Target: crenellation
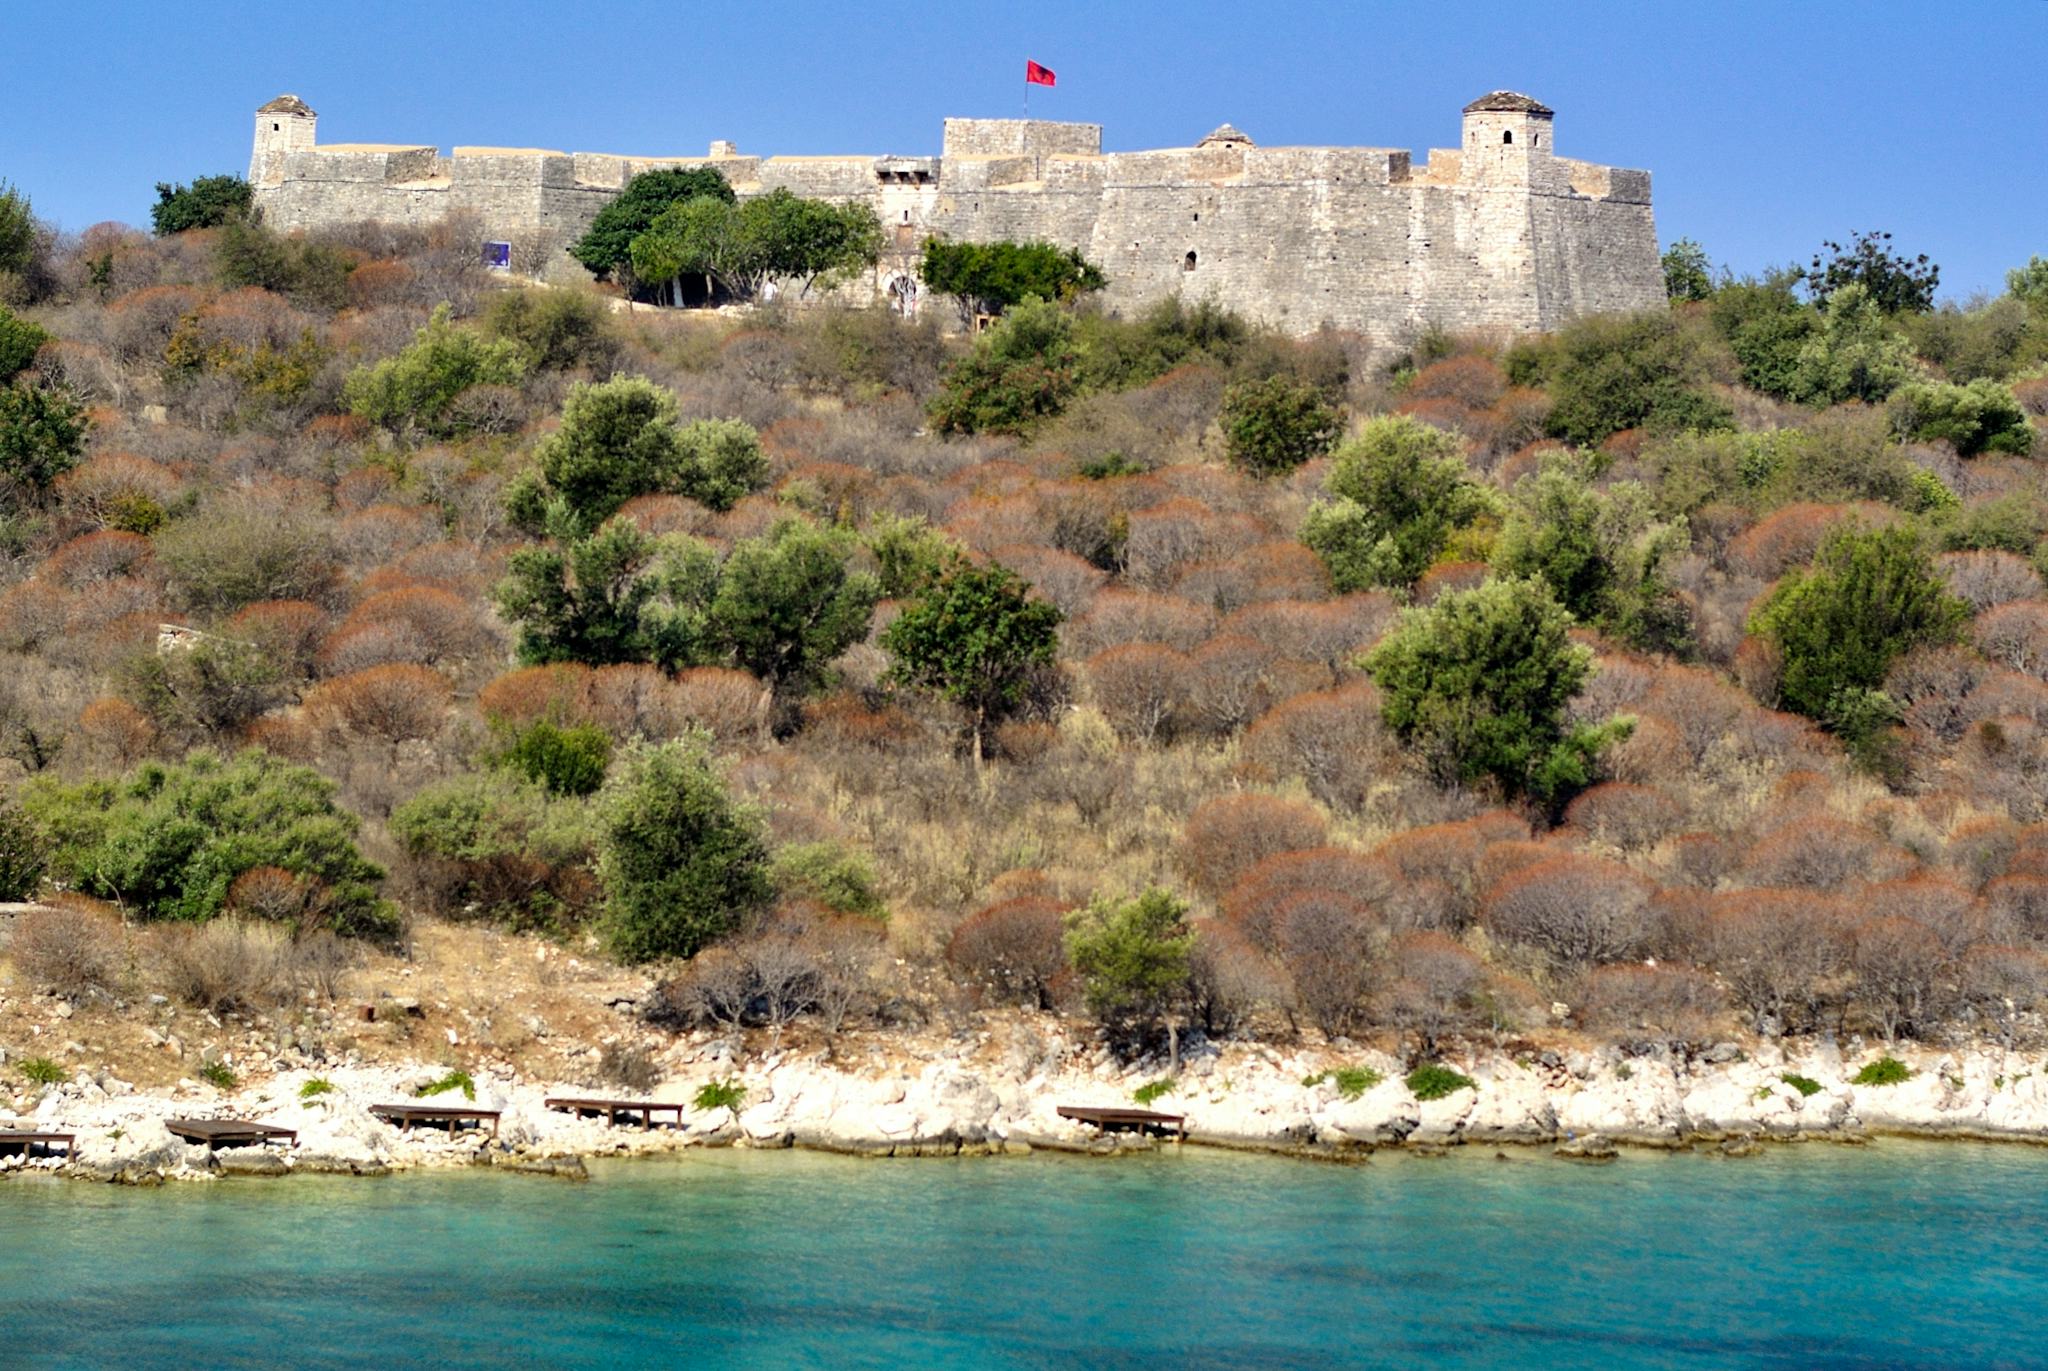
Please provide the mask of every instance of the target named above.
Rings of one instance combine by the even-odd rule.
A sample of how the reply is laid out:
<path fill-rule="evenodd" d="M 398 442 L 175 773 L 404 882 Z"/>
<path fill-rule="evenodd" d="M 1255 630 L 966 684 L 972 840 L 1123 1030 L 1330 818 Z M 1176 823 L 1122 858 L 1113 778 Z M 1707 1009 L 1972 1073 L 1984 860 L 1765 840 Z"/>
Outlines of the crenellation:
<path fill-rule="evenodd" d="M 289 232 L 370 219 L 425 225 L 458 213 L 472 216 L 488 239 L 532 242 L 558 254 L 635 175 L 661 168 L 716 167 L 742 198 L 775 190 L 871 205 L 884 228 L 886 249 L 872 277 L 832 294 L 916 309 L 915 263 L 925 237 L 935 234 L 965 241 L 1041 240 L 1080 251 L 1106 269 L 1108 308 L 1137 311 L 1162 298 L 1208 299 L 1275 327 L 1305 333 L 1329 324 L 1390 343 L 1424 325 L 1512 333 L 1551 328 L 1578 314 L 1647 307 L 1663 300 L 1648 173 L 1556 156 L 1553 112 L 1527 96 L 1495 91 L 1466 107 L 1458 147 L 1432 150 L 1418 167 L 1407 150 L 1365 147 L 1264 147 L 1227 123 L 1189 147 L 1103 153 L 1099 125 L 1016 119 L 946 119 L 940 155 L 759 156 L 713 141 L 706 156 L 653 157 L 501 147 L 458 147 L 447 158 L 423 144 L 318 144 L 315 113 L 295 97 L 281 97 L 258 112 L 250 173 L 266 221 Z"/>

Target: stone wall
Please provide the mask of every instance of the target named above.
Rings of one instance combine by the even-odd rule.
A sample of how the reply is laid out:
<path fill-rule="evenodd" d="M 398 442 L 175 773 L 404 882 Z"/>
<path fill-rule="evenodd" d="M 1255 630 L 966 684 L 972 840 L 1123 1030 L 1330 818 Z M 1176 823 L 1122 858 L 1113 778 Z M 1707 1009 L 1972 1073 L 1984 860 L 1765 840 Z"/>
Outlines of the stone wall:
<path fill-rule="evenodd" d="M 457 213 L 473 216 L 483 236 L 558 253 L 634 175 L 662 166 L 715 166 L 743 197 L 773 190 L 873 205 L 889 243 L 873 279 L 834 294 L 841 299 L 887 298 L 931 233 L 966 241 L 1044 240 L 1082 251 L 1108 274 L 1107 306 L 1128 313 L 1170 296 L 1211 301 L 1295 334 L 1332 326 L 1393 344 L 1425 326 L 1513 333 L 1552 328 L 1580 314 L 1650 307 L 1663 301 L 1648 174 L 1555 157 L 1550 112 L 1523 97 L 1494 94 L 1467 109 L 1459 149 L 1434 151 L 1419 168 L 1405 149 L 1257 146 L 1227 127 L 1194 147 L 1102 154 L 1100 126 L 1019 120 L 946 119 L 940 157 L 759 157 L 719 142 L 708 157 L 650 157 L 462 146 L 446 157 L 426 145 L 316 145 L 311 111 L 288 96 L 264 108 L 304 111 L 302 116 L 259 114 L 251 172 L 266 221 L 287 232 L 371 219 L 426 225 Z"/>

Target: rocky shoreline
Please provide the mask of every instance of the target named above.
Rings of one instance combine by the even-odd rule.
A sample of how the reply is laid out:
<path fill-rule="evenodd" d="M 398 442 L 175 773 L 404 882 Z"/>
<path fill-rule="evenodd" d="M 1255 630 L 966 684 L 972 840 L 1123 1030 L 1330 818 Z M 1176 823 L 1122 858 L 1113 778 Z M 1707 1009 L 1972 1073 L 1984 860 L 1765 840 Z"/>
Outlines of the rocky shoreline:
<path fill-rule="evenodd" d="M 650 1155 L 703 1146 L 800 1147 L 873 1156 L 1000 1155 L 1046 1149 L 1107 1153 L 1156 1145 L 1149 1138 L 1106 1136 L 1057 1116 L 1058 1104 L 1130 1105 L 1137 1089 L 1164 1078 L 1158 1063 L 1125 1066 L 1057 1032 L 966 1050 L 907 1053 L 884 1038 L 853 1052 L 777 1050 L 743 1061 L 736 1041 L 697 1037 L 667 1054 L 668 1077 L 648 1097 L 688 1102 L 707 1081 L 735 1081 L 746 1089 L 738 1108 L 684 1109 L 681 1127 L 616 1127 L 544 1108 L 548 1095 L 594 1093 L 590 1088 L 477 1072 L 474 1102 L 452 1094 L 439 1102 L 502 1110 L 498 1133 L 401 1131 L 371 1115 L 371 1105 L 407 1101 L 446 1068 L 426 1065 L 290 1070 L 233 1094 L 194 1082 L 149 1092 L 89 1077 L 44 1090 L 20 1124 L 76 1133 L 75 1156 L 0 1158 L 0 1175 L 28 1172 L 133 1184 L 301 1173 L 375 1175 L 416 1168 L 486 1165 L 579 1178 L 585 1157 Z M 1199 1047 L 1148 1107 L 1186 1117 L 1188 1143 L 1354 1161 L 1384 1147 L 1430 1152 L 1473 1144 L 1548 1147 L 1573 1160 L 1610 1160 L 1620 1147 L 1710 1147 L 1737 1155 L 1767 1141 L 1857 1141 L 1880 1135 L 2048 1143 L 2048 1071 L 2040 1060 L 1990 1045 L 1944 1051 L 1893 1050 L 1913 1074 L 1896 1085 L 1854 1085 L 1850 1078 L 1881 1053 L 1860 1046 L 1729 1044 L 1693 1059 L 1599 1051 L 1526 1055 L 1477 1054 L 1448 1062 L 1474 1082 L 1439 1099 L 1417 1100 L 1390 1055 L 1235 1044 Z M 180 1117 L 252 1117 L 299 1131 L 296 1147 L 207 1150 L 172 1137 L 162 1120 Z M 299 1091 L 316 1075 L 330 1088 L 307 1099 Z"/>

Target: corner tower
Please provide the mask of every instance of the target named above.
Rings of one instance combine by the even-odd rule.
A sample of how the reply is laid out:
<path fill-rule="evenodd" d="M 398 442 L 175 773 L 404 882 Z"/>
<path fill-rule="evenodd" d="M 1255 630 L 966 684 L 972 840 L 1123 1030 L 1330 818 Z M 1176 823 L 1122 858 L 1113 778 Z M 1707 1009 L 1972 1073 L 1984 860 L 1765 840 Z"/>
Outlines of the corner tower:
<path fill-rule="evenodd" d="M 1467 184 L 1525 187 L 1541 183 L 1554 155 L 1553 128 L 1554 111 L 1527 95 L 1495 90 L 1464 107 L 1460 181 Z"/>
<path fill-rule="evenodd" d="M 316 145 L 317 113 L 295 94 L 284 94 L 261 106 L 256 113 L 252 154 L 248 178 L 253 187 L 273 186 L 282 183 L 286 154 L 311 149 Z"/>

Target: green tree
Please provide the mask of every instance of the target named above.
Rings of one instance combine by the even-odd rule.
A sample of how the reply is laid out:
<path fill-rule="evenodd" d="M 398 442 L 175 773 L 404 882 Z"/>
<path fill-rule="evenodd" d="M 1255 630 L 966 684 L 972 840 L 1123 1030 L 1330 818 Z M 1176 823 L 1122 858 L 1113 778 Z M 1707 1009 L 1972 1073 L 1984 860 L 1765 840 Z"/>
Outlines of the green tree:
<path fill-rule="evenodd" d="M 1342 413 L 1328 403 L 1319 387 L 1280 375 L 1234 383 L 1224 392 L 1219 418 L 1232 462 L 1253 476 L 1268 477 L 1285 474 L 1329 451 L 1342 432 Z"/>
<path fill-rule="evenodd" d="M 1592 483 L 1594 464 L 1583 456 L 1549 456 L 1537 471 L 1519 480 L 1510 493 L 1507 519 L 1494 549 L 1493 567 L 1500 575 L 1543 580 L 1571 614 L 1638 648 L 1677 652 L 1687 644 L 1687 619 L 1667 578 L 1669 564 L 1686 550 L 1688 537 L 1684 520 L 1668 522 L 1656 518 L 1650 491 L 1638 481 L 1620 481 L 1602 490 Z"/>
<path fill-rule="evenodd" d="M 928 289 L 955 298 L 965 318 L 979 314 L 998 314 L 1030 298 L 1062 303 L 1104 288 L 1107 280 L 1100 268 L 1086 261 L 1077 250 L 1061 249 L 1047 242 L 1007 242 L 977 243 L 949 242 L 933 236 L 924 242 L 918 273 Z"/>
<path fill-rule="evenodd" d="M 2025 266 L 2008 271 L 2006 278 L 2008 292 L 2035 313 L 2048 313 L 2048 259 L 2034 254 Z"/>
<path fill-rule="evenodd" d="M 585 367 L 600 377 L 607 373 L 621 346 L 609 322 L 608 310 L 593 292 L 566 289 L 508 290 L 495 292 L 484 313 L 483 325 L 488 336 L 519 343 L 534 370 L 566 372 Z"/>
<path fill-rule="evenodd" d="M 351 372 L 344 385 L 343 400 L 356 415 L 401 435 L 457 436 L 464 428 L 456 400 L 474 385 L 515 385 L 523 376 L 527 360 L 520 346 L 508 340 L 490 340 L 452 323 L 446 304 L 435 309 L 428 323 L 416 332 L 414 342 L 393 356 Z"/>
<path fill-rule="evenodd" d="M 632 498 L 655 493 L 680 494 L 722 511 L 767 483 L 768 465 L 753 427 L 736 420 L 701 420 L 682 425 L 673 393 L 642 376 L 619 376 L 603 382 L 574 384 L 565 400 L 560 427 L 539 446 L 537 479 L 516 480 L 507 492 L 508 509 L 517 524 L 529 531 L 573 538 L 599 526 Z"/>
<path fill-rule="evenodd" d="M 1447 592 L 1425 608 L 1408 610 L 1364 662 L 1382 694 L 1382 721 L 1405 743 L 1417 749 L 1429 770 L 1443 784 L 1464 784 L 1491 777 L 1507 796 L 1529 794 L 1554 808 L 1591 781 L 1599 752 L 1630 729 L 1627 721 L 1568 728 L 1563 710 L 1591 674 L 1592 653 L 1569 641 L 1570 616 L 1540 580 L 1493 579 L 1472 590 Z"/>
<path fill-rule="evenodd" d="M 228 759 L 202 750 L 177 763 L 147 763 L 118 781 L 94 780 L 72 785 L 38 779 L 23 788 L 22 805 L 49 842 L 50 873 L 72 889 L 120 903 L 143 918 L 205 920 L 223 911 L 236 878 L 257 867 L 279 867 L 316 884 L 311 917 L 345 935 L 386 935 L 395 929 L 394 911 L 375 892 L 385 873 L 362 856 L 354 843 L 360 821 L 334 804 L 335 784 L 312 770 L 253 748 Z"/>
<path fill-rule="evenodd" d="M 1800 347 L 1791 380 L 1790 397 L 1814 405 L 1830 405 L 1852 400 L 1872 403 L 1882 400 L 1914 374 L 1910 343 L 1891 326 L 1880 306 L 1859 283 L 1845 283 L 1829 294 L 1819 327 Z"/>
<path fill-rule="evenodd" d="M 1124 1045 L 1138 1045 L 1164 1021 L 1169 1035 L 1172 1071 L 1178 1070 L 1176 1009 L 1186 993 L 1196 937 L 1187 921 L 1188 903 L 1168 891 L 1154 887 L 1123 901 L 1099 895 L 1087 908 L 1067 914 L 1064 943 L 1068 959 L 1081 979 L 1087 1006 Z"/>
<path fill-rule="evenodd" d="M 669 206 L 705 196 L 731 205 L 737 197 L 723 175 L 714 168 L 652 170 L 633 177 L 621 193 L 598 212 L 587 232 L 568 251 L 601 280 L 630 265 L 632 245 Z"/>
<path fill-rule="evenodd" d="M 2034 433 L 2026 413 L 2008 386 L 1985 377 L 1960 385 L 1932 382 L 1906 383 L 1890 397 L 1889 412 L 1894 429 L 1901 437 L 1915 441 L 1948 440 L 1960 456 L 1974 456 L 1990 450 L 2024 457 L 2033 449 Z"/>
<path fill-rule="evenodd" d="M 30 365 L 41 347 L 50 340 L 51 335 L 32 322 L 18 318 L 0 306 L 0 384 L 5 384 Z"/>
<path fill-rule="evenodd" d="M 1021 302 L 978 339 L 972 352 L 948 368 L 940 391 L 927 408 L 934 427 L 942 433 L 1022 433 L 1062 410 L 1078 389 L 1079 360 L 1071 317 L 1056 305 L 1037 298 Z"/>
<path fill-rule="evenodd" d="M 718 582 L 717 557 L 701 543 L 682 537 L 655 539 L 623 519 L 608 522 L 590 535 L 549 546 L 520 548 L 510 555 L 507 575 L 495 593 L 500 609 L 518 629 L 517 653 L 525 663 L 578 662 L 595 665 L 651 661 L 672 669 L 701 663 L 707 653 L 705 618 Z"/>
<path fill-rule="evenodd" d="M 821 282 L 827 285 L 877 263 L 884 244 L 883 230 L 871 206 L 858 202 L 840 203 L 797 196 L 785 188 L 779 188 L 751 199 L 740 208 L 742 233 L 754 246 L 762 262 L 765 276 L 793 280 L 800 284 L 800 294 L 806 295 Z"/>
<path fill-rule="evenodd" d="M 892 676 L 901 683 L 934 691 L 968 709 L 973 714 L 972 743 L 976 767 L 982 764 L 988 732 L 1022 704 L 1032 672 L 1055 659 L 1061 612 L 1049 602 L 1031 597 L 1029 583 L 996 562 L 979 565 L 960 559 L 885 629 L 881 642 L 892 658 Z"/>
<path fill-rule="evenodd" d="M 769 854 L 760 815 L 732 800 L 710 757 L 707 739 L 695 735 L 655 745 L 634 744 L 599 798 L 598 874 L 605 894 L 607 944 L 619 959 L 635 963 L 670 957 L 687 957 L 736 928 L 741 920 L 773 897 L 768 871 Z"/>
<path fill-rule="evenodd" d="M 42 227 L 34 216 L 29 198 L 9 182 L 0 179 L 0 275 L 28 273 L 33 266 L 39 249 Z"/>
<path fill-rule="evenodd" d="M 642 283 L 669 288 L 673 305 L 683 305 L 682 277 L 704 276 L 708 297 L 714 281 L 733 292 L 739 275 L 752 270 L 751 246 L 742 235 L 739 214 L 731 203 L 714 197 L 702 196 L 667 206 L 630 245 L 630 260 L 635 275 Z"/>
<path fill-rule="evenodd" d="M 1299 536 L 1320 557 L 1335 589 L 1347 592 L 1378 586 L 1408 588 L 1438 558 L 1454 532 L 1472 523 L 1492 508 L 1485 492 L 1469 475 L 1458 438 L 1406 416 L 1381 416 L 1367 422 L 1358 435 L 1337 450 L 1325 485 L 1330 497 L 1313 505 Z"/>
<path fill-rule="evenodd" d="M 29 497 L 38 499 L 48 492 L 54 481 L 78 463 L 88 426 L 84 408 L 65 387 L 0 386 L 0 481 Z"/>
<path fill-rule="evenodd" d="M 1660 259 L 1668 299 L 1683 302 L 1696 302 L 1710 299 L 1714 292 L 1710 261 L 1703 247 L 1691 238 L 1682 238 L 1669 245 Z"/>
<path fill-rule="evenodd" d="M 1751 630 L 1770 641 L 1781 655 L 1780 696 L 1787 707 L 1828 724 L 1867 706 L 1858 696 L 1879 689 L 1893 660 L 1913 648 L 1956 641 L 1971 616 L 1967 605 L 1948 592 L 1914 530 L 1903 527 L 1876 529 L 1847 524 L 1830 531 L 1808 569 L 1784 577 L 1752 618 Z"/>
<path fill-rule="evenodd" d="M 1856 233 L 1847 246 L 1831 240 L 1824 243 L 1802 276 L 1813 299 L 1826 307 L 1838 291 L 1852 286 L 1860 288 L 1883 315 L 1926 312 L 1932 309 L 1941 271 L 1924 253 L 1910 259 L 1892 250 L 1892 235 L 1885 231 Z"/>
<path fill-rule="evenodd" d="M 165 236 L 193 229 L 210 228 L 248 219 L 253 205 L 253 189 L 245 179 L 235 174 L 196 178 L 190 185 L 162 183 L 156 185 L 157 203 L 151 207 L 152 226 L 156 235 Z"/>
<path fill-rule="evenodd" d="M 831 661 L 866 635 L 880 591 L 876 577 L 849 566 L 858 542 L 851 533 L 792 518 L 779 523 L 768 534 L 736 543 L 725 562 L 709 610 L 708 634 L 719 650 L 729 653 L 736 665 L 757 675 L 779 699 L 799 694 L 819 679 Z"/>

